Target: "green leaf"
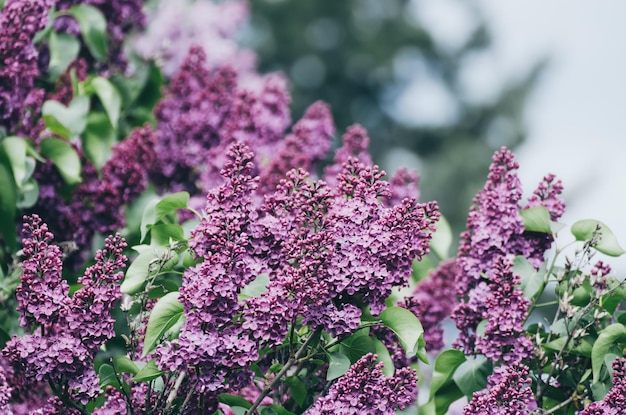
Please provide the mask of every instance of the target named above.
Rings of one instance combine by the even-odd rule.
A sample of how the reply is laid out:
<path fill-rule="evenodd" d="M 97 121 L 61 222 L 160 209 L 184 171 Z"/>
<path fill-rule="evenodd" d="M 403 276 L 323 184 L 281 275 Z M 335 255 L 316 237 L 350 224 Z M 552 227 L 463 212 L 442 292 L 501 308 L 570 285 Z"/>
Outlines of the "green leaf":
<path fill-rule="evenodd" d="M 80 41 L 75 37 L 66 33 L 51 31 L 48 44 L 49 46 L 50 56 L 48 72 L 52 80 L 56 80 L 58 76 L 65 72 L 73 60 L 77 57 L 80 50 Z"/>
<path fill-rule="evenodd" d="M 107 160 L 111 157 L 113 144 L 114 145 L 117 139 L 115 130 L 112 127 L 106 114 L 99 112 L 90 112 L 88 116 L 86 129 L 82 135 L 83 148 L 86 156 L 94 165 L 100 171 Z"/>
<path fill-rule="evenodd" d="M 387 307 L 381 314 L 380 317 L 384 324 L 395 333 L 399 340 L 408 357 L 414 357 L 417 353 L 420 339 L 423 335 L 423 328 L 417 317 L 409 310 L 399 307 Z"/>
<path fill-rule="evenodd" d="M 132 379 L 136 382 L 148 382 L 153 380 L 163 375 L 164 373 L 163 371 L 159 370 L 155 363 L 155 359 L 150 360 Z"/>
<path fill-rule="evenodd" d="M 330 352 L 329 355 L 329 367 L 327 373 L 326 380 L 330 381 L 340 377 L 344 375 L 349 369 L 351 365 L 349 358 L 343 354 L 339 352 Z"/>
<path fill-rule="evenodd" d="M 467 360 L 459 366 L 457 368 L 453 375 L 453 380 L 459 388 L 468 399 L 471 399 L 473 393 L 479 390 L 486 388 L 487 384 L 487 377 L 491 374 L 492 366 L 485 357 L 480 356 L 475 358 Z"/>
<path fill-rule="evenodd" d="M 382 371 L 385 376 L 389 377 L 393 376 L 395 371 L 395 367 L 393 361 L 387 348 L 378 338 L 372 338 L 373 340 L 376 355 L 378 356 L 378 360 L 384 364 Z"/>
<path fill-rule="evenodd" d="M 368 336 L 358 335 L 353 335 L 341 342 L 341 352 L 350 358 L 351 363 L 355 363 L 357 361 L 363 356 L 369 353 L 375 353 L 375 346 L 372 337 Z"/>
<path fill-rule="evenodd" d="M 626 326 L 620 323 L 614 323 L 601 330 L 596 341 L 594 342 L 591 355 L 593 375 L 593 382 L 599 382 L 600 371 L 604 362 L 605 356 L 611 348 L 614 345 L 618 342 L 622 342 L 626 341 Z"/>
<path fill-rule="evenodd" d="M 176 292 L 171 292 L 159 299 L 151 311 L 146 331 L 142 356 L 142 358 L 155 349 L 163 335 L 182 318 L 185 309 L 178 299 L 180 293 Z"/>
<path fill-rule="evenodd" d="M 521 288 L 525 298 L 533 301 L 536 296 L 540 295 L 544 286 L 544 276 L 545 271 L 543 268 L 538 271 L 531 265 L 525 257 L 521 256 L 517 256 L 514 260 L 513 272 L 518 275 L 520 275 L 521 281 L 520 288 Z"/>
<path fill-rule="evenodd" d="M 127 373 L 135 375 L 139 372 L 139 369 L 135 363 L 126 356 L 117 356 L 113 358 L 113 362 L 115 369 L 118 373 Z"/>
<path fill-rule="evenodd" d="M 141 235 L 141 241 L 143 241 L 150 227 L 151 227 L 167 215 L 179 209 L 186 208 L 189 197 L 189 193 L 185 192 L 180 192 L 168 195 L 160 199 L 156 199 L 151 201 L 147 204 L 143 213 L 140 229 Z"/>
<path fill-rule="evenodd" d="M 432 377 L 430 389 L 430 399 L 432 399 L 437 391 L 452 380 L 452 377 L 458 367 L 464 363 L 467 360 L 464 355 L 460 350 L 450 349 L 440 353 L 435 360 L 434 367 L 434 371 Z"/>
<path fill-rule="evenodd" d="M 113 84 L 108 79 L 98 76 L 90 80 L 89 85 L 98 97 L 108 116 L 110 122 L 113 127 L 117 127 L 121 110 L 121 97 L 119 92 Z"/>
<path fill-rule="evenodd" d="M 170 239 L 174 241 L 185 241 L 184 232 L 182 226 L 175 224 L 157 224 L 152 227 L 150 232 L 151 234 L 151 244 L 155 244 L 166 247 L 170 247 Z"/>
<path fill-rule="evenodd" d="M 155 208 L 156 214 L 156 221 L 160 220 L 168 214 L 177 210 L 186 208 L 189 200 L 190 196 L 188 192 L 180 192 L 171 194 L 164 197 L 157 203 Z"/>
<path fill-rule="evenodd" d="M 27 146 L 26 142 L 23 138 L 10 136 L 3 139 L 0 143 L 10 165 L 15 183 L 17 188 L 21 189 L 27 176 L 26 175 L 26 160 Z"/>
<path fill-rule="evenodd" d="M 47 128 L 52 132 L 67 139 L 71 139 L 81 134 L 84 130 L 87 124 L 87 117 L 90 107 L 89 97 L 85 96 L 76 96 L 67 108 L 59 102 L 52 100 L 45 101 L 42 107 L 42 114 Z"/>
<path fill-rule="evenodd" d="M 274 404 L 269 406 L 260 408 L 260 414 L 263 415 L 296 415 L 279 405 Z"/>
<path fill-rule="evenodd" d="M 285 378 L 285 382 L 288 386 L 290 390 L 290 397 L 293 398 L 300 408 L 304 408 L 305 406 L 308 391 L 301 379 L 296 376 L 290 376 Z"/>
<path fill-rule="evenodd" d="M 253 405 L 241 396 L 223 393 L 218 395 L 218 401 L 227 405 L 231 407 L 236 406 L 248 409 Z"/>
<path fill-rule="evenodd" d="M 100 10 L 92 6 L 85 4 L 80 4 L 70 8 L 69 13 L 75 18 L 79 25 L 83 39 L 92 56 L 98 60 L 103 61 L 107 59 L 106 40 L 106 19 Z"/>
<path fill-rule="evenodd" d="M 136 257 L 127 270 L 124 280 L 122 283 L 120 288 L 122 293 L 131 295 L 140 291 L 150 274 L 152 264 L 164 255 L 168 253 L 168 249 L 163 247 L 154 246 L 143 251 Z"/>
<path fill-rule="evenodd" d="M 46 138 L 41 141 L 41 154 L 50 159 L 56 167 L 67 184 L 72 185 L 79 184 L 82 180 L 81 175 L 81 164 L 80 159 L 75 149 L 70 144 L 63 140 L 55 138 Z"/>
<path fill-rule="evenodd" d="M 98 370 L 99 380 L 99 385 L 103 390 L 107 386 L 112 386 L 118 389 L 121 389 L 121 385 L 117 379 L 116 374 L 112 366 L 108 364 L 102 364 Z"/>
<path fill-rule="evenodd" d="M 266 274 L 261 274 L 242 289 L 241 293 L 249 297 L 258 297 L 263 293 L 267 291 L 267 286 L 270 282 L 269 276 Z"/>
<path fill-rule="evenodd" d="M 522 218 L 524 225 L 526 231 L 552 234 L 550 215 L 546 207 L 542 206 L 536 206 L 521 211 L 520 215 Z"/>
<path fill-rule="evenodd" d="M 431 250 L 441 259 L 445 259 L 449 257 L 449 250 L 451 245 L 453 241 L 453 237 L 451 228 L 448 222 L 443 215 L 441 216 L 436 225 L 436 231 L 433 235 L 430 245 Z"/>
<path fill-rule="evenodd" d="M 612 231 L 602 222 L 595 220 L 588 219 L 579 221 L 572 225 L 571 230 L 572 233 L 578 241 L 585 241 L 592 240 L 595 233 L 598 240 L 594 243 L 593 247 L 600 252 L 610 256 L 620 256 L 626 252 L 619 244 Z"/>
<path fill-rule="evenodd" d="M 4 237 L 3 239 L 12 251 L 15 251 L 17 247 L 17 234 L 15 222 L 17 195 L 17 190 L 15 184 L 15 180 L 11 172 L 10 162 L 1 148 L 0 150 L 0 190 L 0 219 L 0 231 Z"/>

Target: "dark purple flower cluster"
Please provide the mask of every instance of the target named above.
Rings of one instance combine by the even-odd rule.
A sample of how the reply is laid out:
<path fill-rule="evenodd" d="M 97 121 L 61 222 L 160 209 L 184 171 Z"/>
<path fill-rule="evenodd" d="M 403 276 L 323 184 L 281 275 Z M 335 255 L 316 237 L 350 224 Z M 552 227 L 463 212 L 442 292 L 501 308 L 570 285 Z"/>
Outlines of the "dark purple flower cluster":
<path fill-rule="evenodd" d="M 504 147 L 494 154 L 487 182 L 484 188 L 475 198 L 467 219 L 467 231 L 462 234 L 457 262 L 459 269 L 456 280 L 457 294 L 461 300 L 451 315 L 461 333 L 455 344 L 470 354 L 476 351 L 476 332 L 478 325 L 493 309 L 488 308 L 486 300 L 494 296 L 493 290 L 497 290 L 497 286 L 490 280 L 491 271 L 502 258 L 512 259 L 515 255 L 525 255 L 536 268 L 542 264 L 545 251 L 551 244 L 552 238 L 548 235 L 525 232 L 522 218 L 519 213 L 521 209 L 520 201 L 522 196 L 521 184 L 515 171 L 518 167 L 514 154 Z M 563 202 L 557 198 L 562 189 L 560 182 L 554 180 L 554 176 L 547 176 L 531 198 L 526 207 L 541 205 L 548 209 L 552 219 L 557 219 L 563 212 Z"/>
<path fill-rule="evenodd" d="M 594 402 L 580 412 L 580 415 L 621 415 L 624 413 L 626 406 L 626 358 L 618 358 L 613 361 L 612 367 L 613 369 L 613 386 L 603 400 L 598 402 Z"/>
<path fill-rule="evenodd" d="M 369 414 L 376 415 L 394 415 L 398 409 L 402 410 L 414 403 L 417 395 L 417 376 L 415 371 L 407 367 L 397 370 L 393 378 L 386 378 L 382 371 L 383 363 L 377 363 L 377 356 L 370 353 L 358 360 L 330 389 L 326 395 L 318 399 L 315 403 L 305 414 L 310 415 L 351 415 Z"/>
<path fill-rule="evenodd" d="M 13 134 L 23 134 L 27 136 L 33 126 L 43 100 L 43 91 L 35 88 L 34 81 L 39 74 L 38 63 L 38 52 L 33 43 L 34 35 L 44 28 L 48 19 L 48 12 L 52 4 L 52 0 L 7 0 L 0 14 L 0 127 Z"/>
<path fill-rule="evenodd" d="M 529 377 L 529 368 L 517 362 L 516 364 L 509 366 L 499 366 L 494 369 L 494 373 L 488 379 L 488 385 L 487 389 L 474 393 L 473 399 L 464 408 L 463 415 L 530 415 L 537 407 L 532 391 L 530 387 L 531 381 Z"/>
<path fill-rule="evenodd" d="M 456 298 L 453 290 L 448 289 L 454 283 L 455 277 L 458 271 L 456 260 L 452 259 L 441 263 L 437 268 L 429 273 L 428 277 L 418 283 L 412 295 L 398 305 L 411 311 L 419 318 L 424 330 L 424 338 L 426 345 L 426 350 L 431 351 L 439 350 L 444 347 L 442 321 L 449 317 L 456 303 Z"/>
<path fill-rule="evenodd" d="M 98 377 L 93 368 L 93 357 L 100 347 L 113 336 L 113 320 L 110 315 L 113 305 L 121 296 L 118 285 L 123 276 L 119 269 L 125 266 L 126 259 L 121 253 L 126 245 L 123 239 L 118 235 L 106 239 L 105 248 L 96 254 L 96 264 L 88 269 L 78 282 L 84 286 L 69 298 L 67 282 L 61 279 L 62 266 L 60 249 L 51 243 L 53 236 L 37 215 L 25 219 L 23 247 L 23 278 L 16 292 L 22 325 L 33 332 L 20 337 L 14 337 L 8 341 L 2 352 L 19 380 L 15 382 L 25 389 L 44 381 L 54 387 L 60 387 L 62 382 L 67 382 L 66 394 L 72 399 L 83 404 L 99 395 Z"/>

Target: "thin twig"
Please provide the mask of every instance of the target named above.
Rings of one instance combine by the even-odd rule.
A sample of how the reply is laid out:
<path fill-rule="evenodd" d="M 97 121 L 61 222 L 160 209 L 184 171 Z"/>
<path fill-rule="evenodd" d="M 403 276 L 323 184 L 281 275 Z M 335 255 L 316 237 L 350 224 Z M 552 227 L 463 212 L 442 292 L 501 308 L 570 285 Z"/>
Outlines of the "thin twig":
<path fill-rule="evenodd" d="M 293 356 L 289 358 L 281 370 L 276 375 L 270 384 L 265 387 L 252 406 L 248 410 L 244 415 L 251 415 L 256 413 L 256 409 L 258 408 L 262 401 L 272 390 L 293 365 L 299 361 L 313 339 L 321 333 L 321 328 L 318 328 L 311 334 Z"/>

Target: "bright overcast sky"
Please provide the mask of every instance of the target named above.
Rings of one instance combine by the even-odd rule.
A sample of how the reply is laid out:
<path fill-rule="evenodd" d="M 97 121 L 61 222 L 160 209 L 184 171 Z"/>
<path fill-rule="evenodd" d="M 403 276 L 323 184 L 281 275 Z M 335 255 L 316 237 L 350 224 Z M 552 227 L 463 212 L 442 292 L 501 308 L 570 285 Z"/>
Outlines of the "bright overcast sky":
<path fill-rule="evenodd" d="M 626 2 L 619 0 L 556 0 L 550 1 L 528 0 L 480 0 L 494 33 L 496 52 L 499 64 L 505 73 L 513 73 L 516 67 L 524 67 L 526 60 L 549 55 L 552 63 L 528 106 L 529 140 L 518 152 L 521 166 L 520 176 L 527 189 L 540 179 L 544 172 L 550 171 L 561 177 L 566 187 L 565 195 L 569 209 L 564 221 L 570 224 L 577 219 L 592 218 L 602 220 L 617 234 L 622 246 L 626 246 L 626 45 L 624 41 L 626 37 Z"/>
<path fill-rule="evenodd" d="M 527 70 L 531 63 L 548 56 L 550 64 L 528 103 L 527 112 L 528 140 L 517 152 L 520 165 L 520 175 L 526 191 L 532 190 L 544 174 L 552 172 L 563 180 L 568 209 L 563 221 L 571 225 L 575 220 L 591 218 L 603 221 L 614 231 L 622 245 L 626 247 L 626 42 L 626 0 L 473 0 L 416 0 L 414 4 L 421 20 L 444 46 L 453 47 L 464 39 L 472 28 L 463 12 L 468 4 L 478 4 L 486 16 L 494 42 L 489 54 L 473 63 L 468 73 L 469 89 L 476 97 L 487 97 L 499 89 L 502 81 Z M 626 269 L 626 258 L 620 258 L 620 269 Z M 429 96 L 426 100 L 431 107 L 438 101 Z"/>

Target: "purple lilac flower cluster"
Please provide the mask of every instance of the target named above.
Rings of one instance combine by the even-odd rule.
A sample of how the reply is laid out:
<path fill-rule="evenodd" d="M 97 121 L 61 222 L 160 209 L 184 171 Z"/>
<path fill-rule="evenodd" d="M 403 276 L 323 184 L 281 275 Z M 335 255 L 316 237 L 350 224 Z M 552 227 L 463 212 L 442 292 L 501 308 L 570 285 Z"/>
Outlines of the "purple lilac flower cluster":
<path fill-rule="evenodd" d="M 482 354 L 493 361 L 502 361 L 505 365 L 514 362 L 519 362 L 532 356 L 533 346 L 529 338 L 523 336 L 523 324 L 526 318 L 530 302 L 524 298 L 521 290 L 515 287 L 520 283 L 519 277 L 512 272 L 512 263 L 502 256 L 494 265 L 493 270 L 488 271 L 486 276 L 491 287 L 490 295 L 485 299 L 485 306 L 489 311 L 482 316 L 487 322 L 484 333 L 476 339 L 476 351 Z"/>
<path fill-rule="evenodd" d="M 358 327 L 362 307 L 368 306 L 375 316 L 381 312 L 393 286 L 405 285 L 411 272 L 412 260 L 426 254 L 438 215 L 436 203 L 419 204 L 413 199 L 406 199 L 395 207 L 386 207 L 380 199 L 388 195 L 388 183 L 381 180 L 383 173 L 352 158 L 347 159 L 334 189 L 322 181 L 312 181 L 303 169 L 290 170 L 272 195 L 265 195 L 265 202 L 258 204 L 258 177 L 252 177 L 254 156 L 246 145 L 236 142 L 227 153 L 229 158 L 222 172 L 225 183 L 209 192 L 202 222 L 192 233 L 190 247 L 203 262 L 185 272 L 180 297 L 185 309 L 186 319 L 179 338 L 156 350 L 158 367 L 171 371 L 194 366 L 204 397 L 238 386 L 232 382 L 249 382 L 248 364 L 258 358 L 258 349 L 282 344 L 290 327 L 300 324 L 323 329 L 334 336 L 351 333 Z M 242 301 L 237 297 L 241 290 L 264 272 L 271 279 L 265 292 Z"/>
<path fill-rule="evenodd" d="M 217 394 L 226 389 L 236 389 L 250 383 L 251 377 L 249 366 L 258 356 L 256 345 L 241 323 L 233 321 L 239 311 L 238 294 L 260 270 L 258 263 L 252 255 L 251 228 L 252 207 L 250 194 L 256 187 L 256 180 L 251 175 L 253 156 L 245 146 L 235 145 L 228 154 L 230 158 L 222 172 L 227 182 L 210 192 L 207 197 L 206 214 L 201 223 L 192 233 L 190 247 L 203 262 L 185 271 L 179 297 L 185 309 L 186 318 L 178 339 L 171 341 L 156 350 L 157 364 L 160 368 L 173 372 L 192 367 L 189 377 L 199 382 L 198 391 L 211 406 L 217 408 Z"/>
<path fill-rule="evenodd" d="M 52 0 L 7 0 L 0 14 L 0 127 L 13 134 L 20 134 L 27 135 L 33 127 L 43 101 L 43 91 L 35 87 L 35 79 L 39 74 L 38 63 L 38 52 L 33 42 L 34 35 L 44 28 L 48 19 L 48 12 L 53 2 Z"/>
<path fill-rule="evenodd" d="M 126 245 L 123 239 L 118 235 L 106 238 L 104 250 L 97 252 L 95 265 L 87 269 L 79 281 L 83 286 L 70 298 L 67 282 L 61 278 L 62 265 L 61 258 L 62 254 L 58 246 L 51 244 L 53 236 L 38 216 L 25 217 L 23 248 L 23 278 L 16 291 L 22 326 L 33 332 L 20 337 L 13 337 L 2 351 L 3 356 L 13 369 L 15 376 L 20 378 L 15 382 L 23 388 L 28 388 L 47 381 L 53 390 L 62 386 L 59 382 L 68 381 L 63 397 L 84 404 L 99 395 L 98 377 L 93 368 L 93 358 L 98 349 L 113 336 L 113 320 L 110 315 L 114 303 L 120 299 L 119 282 L 124 274 L 119 270 L 125 266 L 126 258 L 121 254 Z"/>
<path fill-rule="evenodd" d="M 580 415 L 619 415 L 623 414 L 626 407 L 626 358 L 616 358 L 612 364 L 613 372 L 613 385 L 608 394 L 604 397 L 602 401 L 592 403 L 582 411 L 581 410 Z"/>
<path fill-rule="evenodd" d="M 530 386 L 529 369 L 521 363 L 517 363 L 512 365 L 496 367 L 493 374 L 488 379 L 488 385 L 487 389 L 474 393 L 472 400 L 463 408 L 463 415 L 530 415 L 537 406 Z"/>
<path fill-rule="evenodd" d="M 497 309 L 489 308 L 488 303 L 494 303 L 501 295 L 497 283 L 503 278 L 508 278 L 508 283 L 514 285 L 517 278 L 511 276 L 506 277 L 490 271 L 496 269 L 496 264 L 504 259 L 511 259 L 516 255 L 525 255 L 536 268 L 542 264 L 545 251 L 552 242 L 551 236 L 526 232 L 520 214 L 520 202 L 522 195 L 521 184 L 515 170 L 519 167 L 512 152 L 504 147 L 494 154 L 487 182 L 483 190 L 475 198 L 468 217 L 467 230 L 462 235 L 457 262 L 459 267 L 456 280 L 457 294 L 461 300 L 451 315 L 461 333 L 455 345 L 468 353 L 476 352 L 477 344 L 476 331 L 479 323 Z M 547 176 L 530 199 L 526 207 L 542 205 L 547 208 L 553 220 L 557 219 L 563 213 L 564 205 L 558 198 L 563 186 L 551 176 Z M 519 309 L 511 311 L 510 317 L 515 316 L 515 321 L 510 322 L 510 327 L 517 327 L 525 316 L 520 319 L 520 315 L 526 312 L 527 306 L 517 294 L 515 305 Z M 494 357 L 511 357 L 495 352 L 491 346 L 489 352 Z M 522 338 L 520 350 L 528 350 L 526 343 Z M 525 353 L 512 353 L 519 358 L 525 357 Z M 519 289 L 509 288 L 509 296 Z M 485 341 L 481 340 L 481 349 L 485 347 Z"/>
<path fill-rule="evenodd" d="M 205 51 L 199 47 L 192 47 L 180 70 L 176 73 L 156 109 L 158 131 L 155 141 L 156 162 L 150 169 L 151 179 L 163 190 L 175 191 L 186 190 L 192 195 L 192 206 L 201 207 L 205 193 L 222 183 L 220 171 L 226 160 L 226 149 L 236 141 L 242 141 L 254 149 L 258 168 L 267 170 L 266 175 L 269 181 L 271 174 L 278 170 L 281 178 L 293 165 L 286 169 L 281 165 L 270 165 L 273 159 L 279 160 L 285 156 L 292 157 L 300 153 L 307 154 L 307 150 L 301 145 L 294 149 L 290 142 L 300 143 L 311 141 L 315 143 L 323 142 L 314 132 L 320 129 L 316 125 L 333 125 L 327 108 L 310 111 L 293 128 L 293 139 L 288 136 L 283 141 L 284 133 L 291 121 L 288 106 L 290 101 L 284 77 L 275 74 L 262 77 L 256 87 L 245 86 L 235 70 L 226 66 L 213 69 L 207 64 Z M 278 181 L 274 179 L 271 183 L 262 180 L 269 187 Z M 314 136 L 307 140 L 308 130 Z M 334 133 L 332 128 L 328 136 Z"/>
<path fill-rule="evenodd" d="M 398 370 L 392 378 L 386 378 L 382 371 L 383 363 L 376 363 L 377 356 L 370 353 L 358 360 L 330 389 L 326 395 L 318 399 L 315 403 L 305 414 L 310 415 L 326 415 L 343 414 L 348 415 L 352 414 L 393 415 L 398 409 L 402 410 L 414 403 L 417 395 L 417 376 L 414 370 L 406 367 Z"/>

